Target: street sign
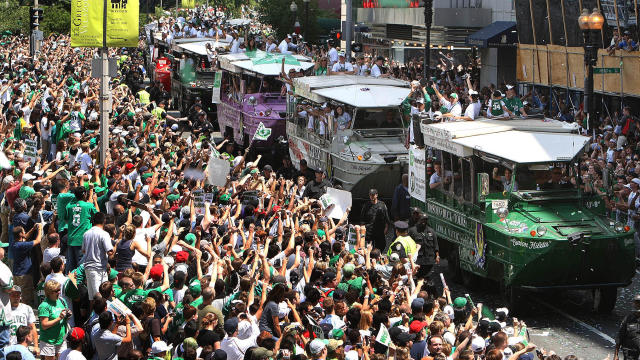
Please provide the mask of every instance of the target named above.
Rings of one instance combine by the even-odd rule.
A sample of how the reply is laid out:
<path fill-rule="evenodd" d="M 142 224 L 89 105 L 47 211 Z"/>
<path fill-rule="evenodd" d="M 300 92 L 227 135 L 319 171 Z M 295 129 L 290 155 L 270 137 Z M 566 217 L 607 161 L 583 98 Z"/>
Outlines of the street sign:
<path fill-rule="evenodd" d="M 620 68 L 593 68 L 594 74 L 619 74 L 620 72 Z"/>
<path fill-rule="evenodd" d="M 102 61 L 101 57 L 96 59 L 92 59 L 91 77 L 98 78 L 102 76 Z M 117 76 L 118 69 L 117 60 L 116 58 L 109 58 L 109 77 L 113 77 Z"/>

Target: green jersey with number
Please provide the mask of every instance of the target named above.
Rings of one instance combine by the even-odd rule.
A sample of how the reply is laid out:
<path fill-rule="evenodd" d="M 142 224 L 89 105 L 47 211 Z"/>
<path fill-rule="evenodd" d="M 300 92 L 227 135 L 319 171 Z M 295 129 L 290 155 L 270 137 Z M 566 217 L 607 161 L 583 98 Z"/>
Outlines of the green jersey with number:
<path fill-rule="evenodd" d="M 492 99 L 489 104 L 490 112 L 493 117 L 498 117 L 504 115 L 504 108 L 503 110 L 504 103 L 501 99 L 497 99 L 497 100 Z"/>
<path fill-rule="evenodd" d="M 79 201 L 68 204 L 66 208 L 69 226 L 68 237 L 68 244 L 71 246 L 82 246 L 84 233 L 91 228 L 91 217 L 97 212 L 94 205 L 85 201 Z"/>
<path fill-rule="evenodd" d="M 505 105 L 509 111 L 510 111 L 515 114 L 520 114 L 520 110 L 523 108 L 523 104 L 519 97 L 514 97 L 510 99 L 508 98 L 504 100 Z"/>

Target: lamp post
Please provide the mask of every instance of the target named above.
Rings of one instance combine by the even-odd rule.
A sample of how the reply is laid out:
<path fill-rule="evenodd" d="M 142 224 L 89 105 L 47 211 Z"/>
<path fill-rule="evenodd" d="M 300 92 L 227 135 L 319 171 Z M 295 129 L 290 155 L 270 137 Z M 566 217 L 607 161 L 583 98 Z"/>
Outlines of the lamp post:
<path fill-rule="evenodd" d="M 303 0 L 304 6 L 304 37 L 308 42 L 308 37 L 309 19 L 309 4 L 311 0 Z"/>
<path fill-rule="evenodd" d="M 597 64 L 597 52 L 598 48 L 597 41 L 597 37 L 603 26 L 604 18 L 596 7 L 590 15 L 588 9 L 583 9 L 578 21 L 579 26 L 583 33 L 584 39 L 584 63 L 586 67 L 586 75 L 584 83 L 584 112 L 587 116 L 587 129 L 590 129 L 596 117 L 594 98 L 593 66 Z"/>
<path fill-rule="evenodd" d="M 424 0 L 424 13 L 425 21 L 426 35 L 424 53 L 423 74 L 423 78 L 428 80 L 430 75 L 430 32 L 432 23 L 433 13 L 433 0 Z"/>
<path fill-rule="evenodd" d="M 295 1 L 296 0 L 292 0 L 292 3 L 290 4 L 290 8 L 292 15 L 293 22 L 292 24 L 294 28 L 294 32 L 295 30 L 296 15 L 298 7 Z"/>

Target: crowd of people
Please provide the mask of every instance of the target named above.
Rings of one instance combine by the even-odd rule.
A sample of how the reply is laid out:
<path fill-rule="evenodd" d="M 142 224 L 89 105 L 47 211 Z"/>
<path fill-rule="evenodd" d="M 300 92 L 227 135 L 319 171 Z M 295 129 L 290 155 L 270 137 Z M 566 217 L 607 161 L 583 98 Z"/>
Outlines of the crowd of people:
<path fill-rule="evenodd" d="M 341 218 L 328 218 L 319 199 L 330 184 L 323 169 L 293 168 L 288 158 L 280 164 L 261 164 L 261 156 L 237 149 L 230 140 L 215 145 L 209 128 L 196 126 L 183 134 L 167 111 L 162 88 L 140 97 L 138 89 L 146 77 L 145 40 L 135 49 L 111 50 L 119 60 L 120 73 L 110 83 L 113 101 L 109 120 L 109 150 L 104 163 L 99 164 L 99 82 L 90 76 L 91 59 L 97 56 L 95 49 L 71 48 L 68 35 L 52 35 L 44 39 L 39 55 L 29 56 L 29 37 L 15 35 L 0 50 L 1 63 L 0 165 L 2 173 L 0 193 L 0 356 L 10 360 L 148 359 L 221 360 L 329 360 L 534 359 L 562 359 L 527 342 L 526 324 L 510 316 L 507 308 L 492 311 L 464 296 L 453 296 L 445 281 L 433 276 L 432 269 L 440 260 L 438 241 L 423 212 L 409 208 L 407 199 L 394 201 L 391 216 L 374 188 L 369 193 L 370 201 L 358 210 L 361 222 L 351 223 L 348 209 Z M 443 61 L 439 80 L 429 82 L 413 73 L 412 91 L 416 93 L 404 111 L 431 111 L 465 120 L 479 115 L 479 106 L 463 112 L 459 102 L 464 93 L 472 105 L 480 100 L 470 77 L 453 62 Z M 633 148 L 636 127 L 623 122 L 602 137 L 609 150 L 598 150 L 599 139 L 586 161 L 603 162 L 618 175 L 621 198 L 614 204 L 621 212 L 625 202 L 640 204 Z M 344 55 L 331 46 L 327 52 L 332 72 L 368 71 L 371 76 L 390 76 L 379 56 L 370 68 L 362 56 L 353 71 L 345 64 Z M 218 36 L 229 36 L 213 16 L 203 25 L 190 25 L 189 19 L 170 19 L 165 38 L 173 31 L 185 33 L 216 32 Z M 208 185 L 208 166 L 211 156 L 229 161 L 229 174 L 223 186 Z M 525 114 L 517 100 L 502 100 L 490 91 L 491 100 L 506 104 L 495 112 Z M 318 76 L 330 70 L 321 60 L 314 70 Z M 386 233 L 393 232 L 393 241 L 387 245 Z M 598 174 L 595 165 L 584 173 Z M 504 98 L 515 98 L 511 87 Z"/>

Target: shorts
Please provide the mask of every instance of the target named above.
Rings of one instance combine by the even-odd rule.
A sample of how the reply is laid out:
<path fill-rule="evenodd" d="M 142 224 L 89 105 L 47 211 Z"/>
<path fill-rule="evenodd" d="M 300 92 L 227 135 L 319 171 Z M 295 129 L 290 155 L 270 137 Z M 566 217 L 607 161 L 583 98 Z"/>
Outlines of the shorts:
<path fill-rule="evenodd" d="M 106 272 L 102 270 L 85 269 L 86 276 L 87 288 L 89 300 L 94 300 L 95 295 L 98 291 L 100 286 L 103 282 L 108 281 L 108 278 Z"/>
<path fill-rule="evenodd" d="M 66 341 L 63 341 L 63 343 L 59 345 L 55 345 L 41 341 L 39 343 L 40 351 L 40 355 L 43 356 L 49 356 L 54 357 L 58 354 L 59 354 L 67 348 L 67 346 Z"/>

